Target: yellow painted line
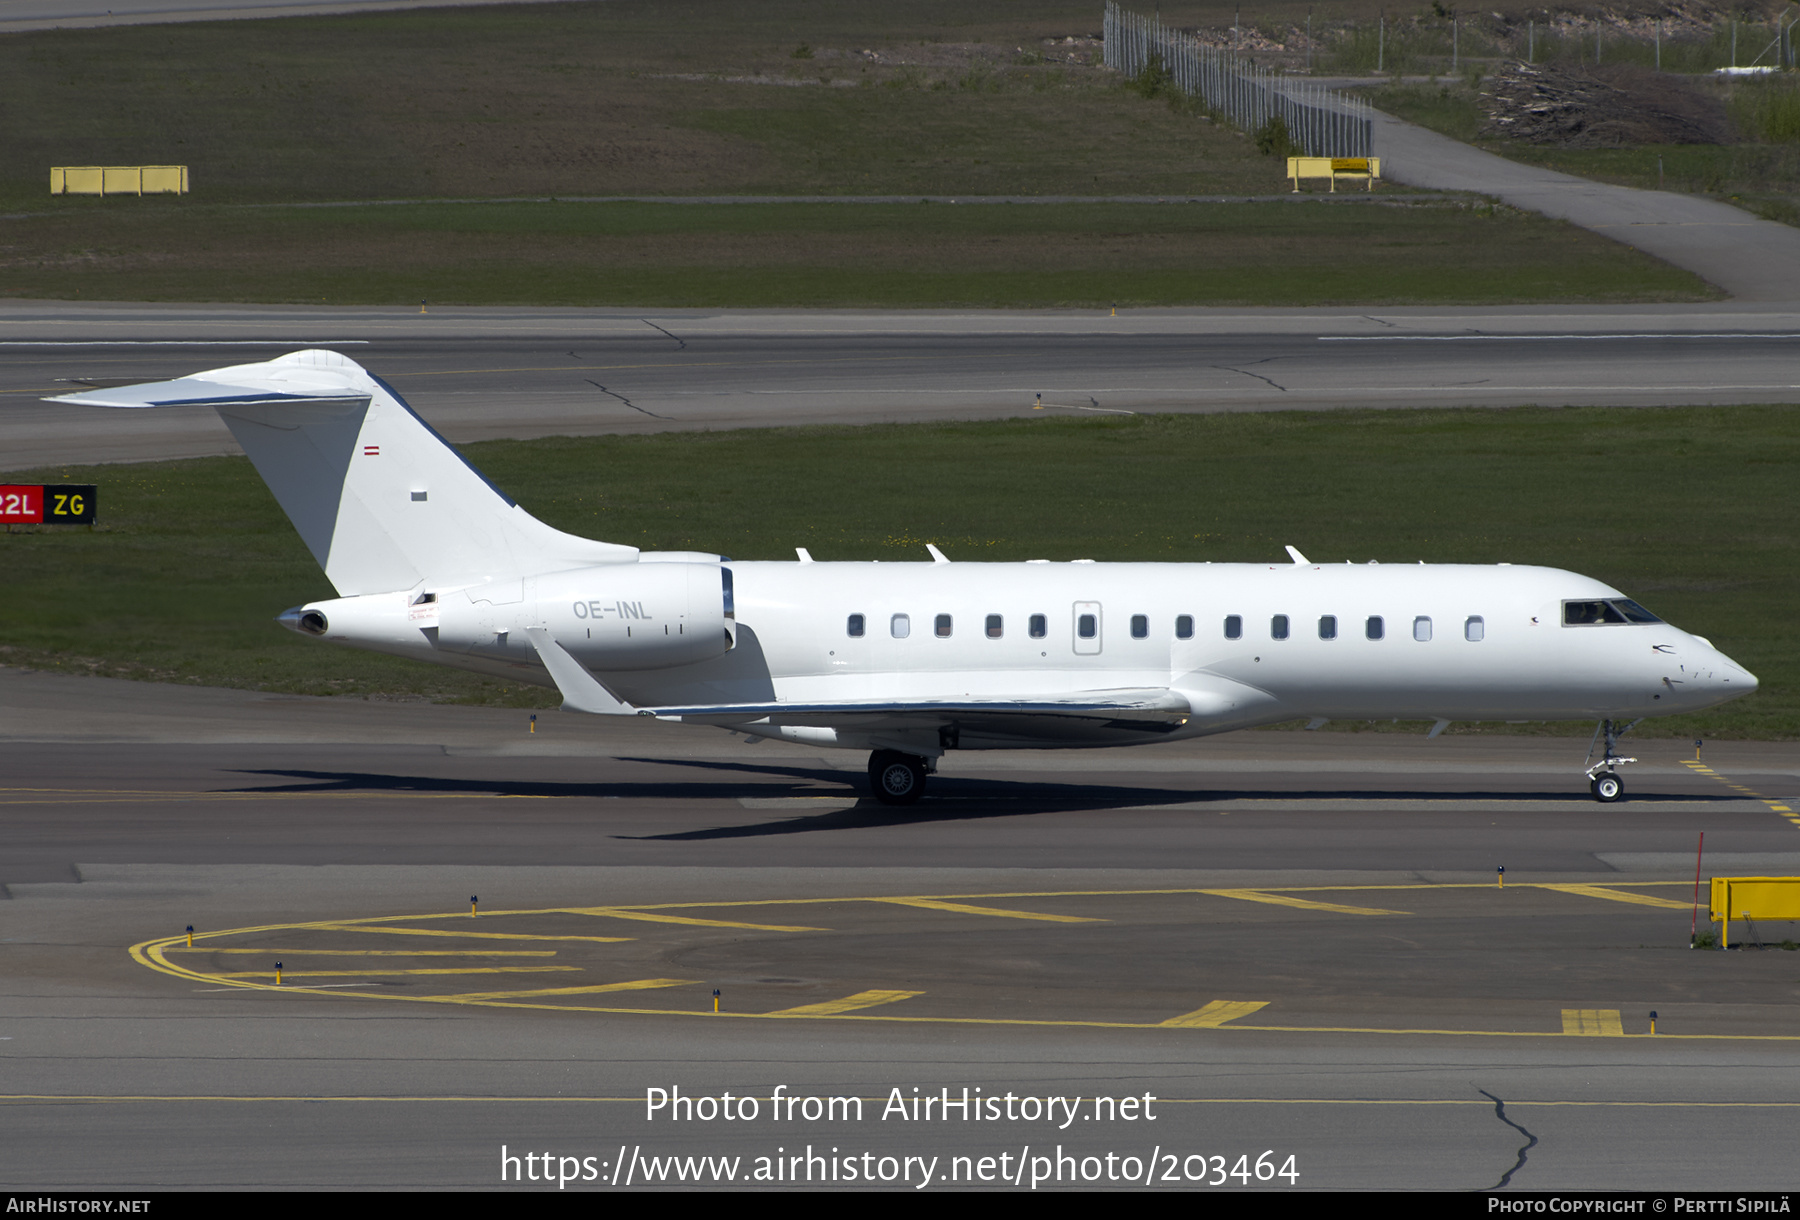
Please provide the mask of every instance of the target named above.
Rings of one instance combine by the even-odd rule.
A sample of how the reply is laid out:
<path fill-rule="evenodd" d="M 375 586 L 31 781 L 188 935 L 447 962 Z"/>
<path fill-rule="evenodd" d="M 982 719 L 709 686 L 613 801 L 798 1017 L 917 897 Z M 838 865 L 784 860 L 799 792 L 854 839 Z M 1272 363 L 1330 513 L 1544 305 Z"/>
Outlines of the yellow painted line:
<path fill-rule="evenodd" d="M 1667 909 L 1690 910 L 1692 904 L 1646 895 L 1633 894 L 1601 886 L 1566 883 L 1540 883 L 1539 888 L 1583 896 Z"/>
<path fill-rule="evenodd" d="M 375 975 L 455 975 L 478 974 L 568 972 L 579 971 L 583 967 L 555 965 L 533 966 L 399 969 L 302 971 L 282 970 L 283 978 L 320 977 L 367 977 Z M 249 972 L 222 972 L 207 976 L 214 980 L 274 978 L 274 970 Z"/>
<path fill-rule="evenodd" d="M 1620 1010 L 1602 1009 L 1562 1009 L 1562 1032 L 1566 1035 L 1589 1036 L 1623 1036 Z"/>
<path fill-rule="evenodd" d="M 279 956 L 333 956 L 442 957 L 551 957 L 557 955 L 555 950 L 359 950 L 275 948 L 226 948 L 197 946 L 192 949 L 178 946 L 166 952 Z"/>
<path fill-rule="evenodd" d="M 683 925 L 784 932 L 829 931 L 823 928 L 804 926 L 774 925 L 706 919 L 642 911 L 630 908 L 606 907 L 553 909 L 541 912 L 520 912 L 533 914 L 564 913 Z"/>
<path fill-rule="evenodd" d="M 567 996 L 697 985 L 700 981 L 677 979 L 644 979 L 609 984 L 506 992 L 472 993 L 447 996 L 429 997 L 440 1002 L 471 1002 L 556 996 Z"/>
<path fill-rule="evenodd" d="M 1200 1009 L 1162 1022 L 1162 1027 L 1197 1028 L 1217 1028 L 1228 1022 L 1254 1013 L 1268 1006 L 1269 1002 L 1225 1001 L 1212 1001 Z"/>
<path fill-rule="evenodd" d="M 955 913 L 1027 920 L 1064 923 L 1107 922 L 1107 920 L 1094 918 L 1029 912 L 973 905 L 928 898 L 880 898 L 867 900 L 877 902 Z"/>
<path fill-rule="evenodd" d="M 1217 896 L 1290 907 L 1344 914 L 1369 916 L 1390 915 L 1406 915 L 1411 913 L 1402 911 L 1344 905 L 1297 898 L 1284 894 L 1248 889 L 1207 889 L 1196 892 Z"/>
<path fill-rule="evenodd" d="M 830 1016 L 887 1004 L 921 995 L 923 991 L 895 990 L 867 990 L 836 1000 L 801 1006 L 766 1014 L 768 1016 L 795 1017 Z"/>
<path fill-rule="evenodd" d="M 484 939 L 497 939 L 509 941 L 542 941 L 605 943 L 623 943 L 635 938 L 594 936 L 524 934 L 369 926 L 346 923 L 320 923 L 316 924 L 288 925 L 270 929 L 243 929 L 237 931 L 285 930 L 289 928 L 324 931 L 338 931 L 392 935 Z M 433 916 L 430 918 L 450 918 L 450 916 Z M 211 933 L 207 935 L 223 935 L 226 933 Z"/>

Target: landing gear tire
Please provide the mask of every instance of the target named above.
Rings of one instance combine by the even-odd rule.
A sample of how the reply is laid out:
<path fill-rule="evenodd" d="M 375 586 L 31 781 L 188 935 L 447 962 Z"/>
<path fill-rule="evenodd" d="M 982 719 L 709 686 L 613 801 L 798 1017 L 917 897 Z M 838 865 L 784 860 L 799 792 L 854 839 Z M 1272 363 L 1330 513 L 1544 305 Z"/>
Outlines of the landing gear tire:
<path fill-rule="evenodd" d="M 1624 795 L 1624 787 L 1621 777 L 1611 774 L 1602 774 L 1591 780 L 1591 789 L 1594 799 L 1603 803 L 1612 803 L 1620 801 Z"/>
<path fill-rule="evenodd" d="M 879 750 L 872 753 L 869 764 L 869 774 L 874 794 L 880 803 L 892 805 L 910 805 L 918 800 L 926 784 L 927 771 L 924 759 L 890 750 Z"/>

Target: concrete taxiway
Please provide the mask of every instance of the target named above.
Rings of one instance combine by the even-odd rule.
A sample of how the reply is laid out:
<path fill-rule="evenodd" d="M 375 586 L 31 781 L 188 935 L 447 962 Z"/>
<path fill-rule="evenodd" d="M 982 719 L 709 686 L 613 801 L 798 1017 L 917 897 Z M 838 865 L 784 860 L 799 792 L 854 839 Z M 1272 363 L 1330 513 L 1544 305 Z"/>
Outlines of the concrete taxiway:
<path fill-rule="evenodd" d="M 503 1151 L 593 1160 L 590 1188 L 750 1176 L 761 1158 L 815 1153 L 814 1175 L 931 1173 L 934 1188 L 1009 1175 L 1151 1173 L 1150 1186 L 1254 1185 L 1257 1158 L 1308 1186 L 1780 1189 L 1800 1041 L 1791 929 L 1759 928 L 1766 949 L 1688 950 L 1697 834 L 1706 832 L 1706 874 L 1791 872 L 1800 865 L 1800 768 L 1785 746 L 1644 742 L 1625 804 L 1586 800 L 1577 739 L 1264 732 L 1122 751 L 950 755 L 924 803 L 900 812 L 862 798 L 861 758 L 666 726 L 514 711 L 296 698 L 77 678 L 0 669 L 1 1031 L 9 1186 L 500 1186 Z M 648 1090 L 758 1099 L 755 1117 L 676 1118 L 646 1109 Z M 891 1103 L 968 1090 L 1001 1108 L 994 1118 L 903 1117 Z M 862 1098 L 862 1116 L 840 1109 L 781 1116 L 773 1097 Z M 741 1157 L 695 1168 L 665 1156 Z"/>
<path fill-rule="evenodd" d="M 1800 401 L 1792 356 L 1800 339 L 1800 306 L 1527 307 L 1455 310 L 1146 310 L 1125 316 L 1067 311 L 879 314 L 537 309 L 377 309 L 91 306 L 0 303 L 0 468 L 18 470 L 63 463 L 134 461 L 237 452 L 229 433 L 209 408 L 120 411 L 45 403 L 43 397 L 90 387 L 170 378 L 310 347 L 337 348 L 385 378 L 451 441 L 734 427 L 1161 412 L 1457 406 L 1714 404 Z"/>

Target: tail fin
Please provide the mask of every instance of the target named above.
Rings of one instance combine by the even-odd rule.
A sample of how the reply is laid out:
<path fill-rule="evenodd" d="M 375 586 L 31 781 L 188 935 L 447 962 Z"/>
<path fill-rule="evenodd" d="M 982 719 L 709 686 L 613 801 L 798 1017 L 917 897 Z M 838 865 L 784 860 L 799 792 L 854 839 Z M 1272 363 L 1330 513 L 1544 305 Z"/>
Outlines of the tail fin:
<path fill-rule="evenodd" d="M 178 380 L 63 395 L 50 401 L 125 408 L 204 404 L 214 405 L 341 596 L 415 589 L 426 583 L 451 588 L 582 566 L 636 560 L 636 548 L 593 541 L 552 529 L 528 514 L 457 453 L 385 383 L 337 352 L 313 350 L 292 353 L 268 362 L 215 369 Z"/>

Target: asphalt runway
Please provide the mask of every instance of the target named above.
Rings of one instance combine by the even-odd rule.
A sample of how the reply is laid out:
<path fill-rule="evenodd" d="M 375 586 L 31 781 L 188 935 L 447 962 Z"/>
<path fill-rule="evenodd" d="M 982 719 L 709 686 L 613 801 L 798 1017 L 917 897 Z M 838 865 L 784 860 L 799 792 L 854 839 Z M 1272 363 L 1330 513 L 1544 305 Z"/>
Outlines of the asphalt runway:
<path fill-rule="evenodd" d="M 1484 310 L 1141 311 L 1119 316 L 1071 312 L 952 314 L 694 312 L 644 314 L 605 310 L 492 309 L 396 310 L 95 306 L 0 303 L 0 469 L 197 456 L 237 451 L 210 408 L 121 411 L 43 403 L 42 397 L 89 387 L 170 378 L 308 347 L 338 348 L 387 380 L 451 441 L 735 427 L 1141 412 L 1589 404 L 1631 406 L 1800 401 L 1800 311 L 1788 306 L 1542 307 Z"/>
<path fill-rule="evenodd" d="M 1800 1027 L 1791 927 L 1760 927 L 1764 950 L 1689 951 L 1695 839 L 1706 832 L 1706 875 L 1792 873 L 1800 864 L 1800 770 L 1787 746 L 1641 742 L 1625 804 L 1587 801 L 1578 739 L 1265 731 L 1123 751 L 951 754 L 922 805 L 902 813 L 865 800 L 860 758 L 682 728 L 500 710 L 280 697 L 0 670 L 1 1045 L 7 1189 L 253 1186 L 482 1187 L 553 1164 L 587 1190 L 774 1177 L 826 1185 L 1015 1185 L 1160 1188 L 1787 1189 Z M 654 1089 L 713 1101 L 651 1110 Z"/>

